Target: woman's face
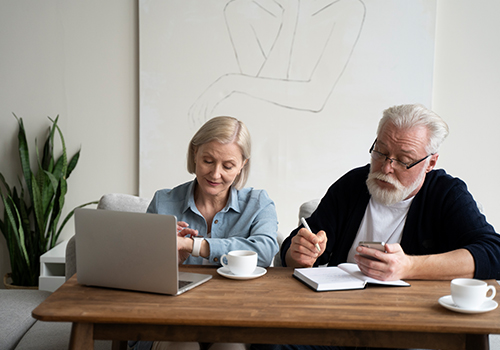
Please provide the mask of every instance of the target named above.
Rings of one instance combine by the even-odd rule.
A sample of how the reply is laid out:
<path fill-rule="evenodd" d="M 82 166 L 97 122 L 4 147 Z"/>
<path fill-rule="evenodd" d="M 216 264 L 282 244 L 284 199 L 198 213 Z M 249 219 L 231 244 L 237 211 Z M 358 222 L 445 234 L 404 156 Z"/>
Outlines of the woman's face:
<path fill-rule="evenodd" d="M 203 196 L 211 196 L 223 198 L 227 195 L 230 187 L 239 173 L 240 173 L 246 162 L 243 158 L 240 147 L 234 142 L 229 144 L 223 144 L 217 141 L 212 141 L 198 147 L 195 154 L 195 162 L 196 168 L 195 172 L 198 185 L 199 194 Z"/>

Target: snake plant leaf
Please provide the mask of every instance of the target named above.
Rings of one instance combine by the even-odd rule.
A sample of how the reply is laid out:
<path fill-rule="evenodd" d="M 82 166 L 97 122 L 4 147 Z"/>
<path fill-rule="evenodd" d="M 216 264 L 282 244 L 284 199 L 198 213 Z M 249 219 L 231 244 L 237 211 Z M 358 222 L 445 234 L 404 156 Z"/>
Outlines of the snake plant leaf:
<path fill-rule="evenodd" d="M 58 182 L 57 178 L 50 172 L 46 170 L 44 170 L 45 175 L 46 175 L 50 182 L 53 193 L 54 192 L 57 190 Z"/>
<path fill-rule="evenodd" d="M 30 221 L 29 217 L 30 213 L 30 211 L 28 208 L 24 199 L 24 188 L 21 189 L 21 192 L 18 196 L 17 188 L 14 188 L 13 193 L 11 197 L 14 202 L 15 206 L 19 212 L 21 219 L 21 225 L 22 225 L 25 232 L 31 232 Z"/>
<path fill-rule="evenodd" d="M 78 150 L 71 159 L 69 163 L 68 164 L 66 175 L 66 179 L 68 179 L 70 175 L 76 166 L 78 162 L 80 155 L 80 151 L 82 150 Z"/>
<path fill-rule="evenodd" d="M 18 120 L 19 126 L 18 138 L 19 144 L 19 153 L 21 164 L 22 169 L 26 184 L 31 195 L 31 188 L 32 184 L 31 177 L 31 172 L 29 154 L 28 143 L 26 138 L 26 134 L 22 118 L 18 118 L 14 113 L 15 118 Z"/>
<path fill-rule="evenodd" d="M 42 169 L 42 165 L 40 161 L 38 145 L 36 138 L 35 141 L 35 147 L 36 159 L 38 167 L 38 170 L 36 174 L 32 174 L 32 176 L 36 176 L 36 180 L 40 189 L 41 187 L 42 189 L 44 180 L 43 174 L 40 174 L 40 169 Z"/>
<path fill-rule="evenodd" d="M 53 196 L 56 191 L 58 182 L 53 175 L 49 172 L 43 169 L 37 151 L 38 170 L 36 175 L 41 197 L 42 209 L 44 218 L 48 218 L 53 206 Z"/>
<path fill-rule="evenodd" d="M 62 153 L 61 158 L 62 156 L 63 164 L 62 172 L 65 176 L 66 174 L 68 164 L 65 141 L 61 130 L 57 124 L 57 119 L 58 121 L 59 116 L 57 116 L 55 121 L 50 118 L 49 118 L 52 122 L 53 120 L 53 128 L 57 128 L 61 141 L 62 147 Z"/>
<path fill-rule="evenodd" d="M 44 216 L 44 212 L 42 202 L 40 191 L 36 180 L 33 177 L 32 186 L 32 204 L 34 209 L 34 213 L 36 218 L 35 223 L 35 228 L 42 236 L 45 231 L 46 221 L 46 217 Z"/>
<path fill-rule="evenodd" d="M 51 127 L 53 128 L 49 128 L 49 134 L 44 145 L 42 159 L 42 167 L 43 169 L 51 172 L 53 170 L 54 162 L 53 153 L 55 128 Z M 59 116 L 57 116 L 56 121 L 57 121 Z"/>
<path fill-rule="evenodd" d="M 5 198 L 2 193 L 1 197 L 3 201 L 8 221 L 9 219 L 10 226 L 13 230 L 13 235 L 19 248 L 19 251 L 22 255 L 24 261 L 29 265 L 30 261 L 28 256 L 24 242 L 24 231 L 23 226 L 19 224 L 21 220 L 19 213 L 16 208 L 14 202 L 11 197 Z"/>
<path fill-rule="evenodd" d="M 3 184 L 7 192 L 7 195 L 10 196 L 11 194 L 10 186 L 7 183 L 2 173 L 0 171 L 0 180 Z"/>
<path fill-rule="evenodd" d="M 49 223 L 45 237 L 49 249 L 56 245 L 57 238 L 56 240 L 57 227 L 62 211 L 64 205 L 64 201 L 65 195 L 67 191 L 67 184 L 65 178 L 61 177 L 58 184 L 57 190 L 55 194 L 53 202 L 53 206 Z"/>
<path fill-rule="evenodd" d="M 7 183 L 2 173 L 0 171 L 0 180 L 3 184 L 7 192 L 7 196 L 11 196 L 11 192 L 10 187 Z M 6 233 L 7 228 L 6 225 L 2 219 L 0 219 L 0 230 L 3 234 L 7 241 L 7 231 Z M 3 192 L 0 186 L 0 192 L 3 196 Z M 6 215 L 3 216 L 6 218 Z"/>
<path fill-rule="evenodd" d="M 42 167 L 40 159 L 38 150 L 38 146 L 36 146 L 36 154 L 38 169 L 36 175 L 34 174 L 31 176 L 35 177 L 36 181 L 38 187 L 39 199 L 41 203 L 41 208 L 36 208 L 41 211 L 39 212 L 46 213 L 47 209 L 50 205 L 51 198 L 54 192 L 51 185 L 50 181 Z"/>
<path fill-rule="evenodd" d="M 1 218 L 0 221 L 0 230 L 2 233 L 8 245 L 9 243 L 9 238 L 8 225 L 7 216 L 4 208 L 4 213 L 5 223 Z"/>
<path fill-rule="evenodd" d="M 4 217 L 5 223 L 1 218 L 0 221 L 0 230 L 3 234 L 8 244 L 8 231 L 7 233 L 8 228 L 7 215 L 8 214 L 4 213 Z M 10 187 L 7 183 L 2 173 L 0 171 L 0 180 L 3 184 L 5 188 L 7 193 L 7 197 L 13 196 Z M 0 187 L 0 193 L 2 196 L 2 203 L 3 201 L 5 207 L 3 192 Z"/>
<path fill-rule="evenodd" d="M 12 279 L 15 284 L 26 285 L 34 285 L 33 278 L 25 278 L 25 276 L 32 276 L 32 268 L 29 266 L 30 262 L 26 258 L 26 254 L 23 255 L 19 242 L 19 237 L 27 237 L 29 242 L 30 235 L 25 235 L 22 233 L 27 232 L 23 227 L 18 231 L 16 229 L 16 221 L 14 218 L 11 206 L 12 204 L 9 198 L 17 203 L 21 200 L 17 197 L 17 192 L 14 187 L 13 196 L 15 197 L 6 197 L 2 195 L 2 201 L 4 204 L 4 229 L 3 233 L 6 238 L 7 246 L 9 250 L 9 254 L 12 268 Z M 27 253 L 29 257 L 30 252 L 26 249 Z M 28 274 L 24 273 L 29 270 Z M 20 235 L 15 233 L 20 232 Z"/>
<path fill-rule="evenodd" d="M 63 171 L 65 167 L 64 162 L 64 158 L 61 156 L 60 156 L 55 163 L 55 165 L 52 171 L 52 173 L 58 181 L 64 175 Z"/>

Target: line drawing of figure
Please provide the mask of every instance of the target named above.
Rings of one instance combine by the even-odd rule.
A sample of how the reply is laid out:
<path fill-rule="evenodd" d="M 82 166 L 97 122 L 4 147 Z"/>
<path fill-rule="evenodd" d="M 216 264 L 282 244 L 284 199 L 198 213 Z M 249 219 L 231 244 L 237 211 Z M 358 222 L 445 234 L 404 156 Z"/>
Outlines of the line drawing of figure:
<path fill-rule="evenodd" d="M 362 31 L 366 13 L 366 8 L 363 0 L 229 0 L 224 9 L 224 16 L 234 54 L 240 72 L 224 74 L 211 83 L 192 105 L 188 113 L 190 121 L 193 125 L 204 123 L 210 117 L 217 106 L 235 94 L 243 94 L 288 109 L 318 113 L 323 110 L 348 64 Z"/>

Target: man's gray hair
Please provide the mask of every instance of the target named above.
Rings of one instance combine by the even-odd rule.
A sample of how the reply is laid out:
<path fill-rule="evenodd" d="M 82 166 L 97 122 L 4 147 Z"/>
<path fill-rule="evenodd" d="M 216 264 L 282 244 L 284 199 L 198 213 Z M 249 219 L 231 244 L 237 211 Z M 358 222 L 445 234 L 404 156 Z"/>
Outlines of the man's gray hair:
<path fill-rule="evenodd" d="M 385 124 L 389 122 L 399 129 L 410 129 L 417 126 L 425 126 L 429 132 L 429 139 L 425 150 L 430 154 L 437 153 L 443 141 L 448 135 L 449 131 L 448 126 L 444 120 L 438 115 L 421 104 L 408 104 L 404 105 L 394 106 L 387 109 L 383 112 L 383 116 L 380 121 L 378 126 L 377 135 L 379 135 Z"/>

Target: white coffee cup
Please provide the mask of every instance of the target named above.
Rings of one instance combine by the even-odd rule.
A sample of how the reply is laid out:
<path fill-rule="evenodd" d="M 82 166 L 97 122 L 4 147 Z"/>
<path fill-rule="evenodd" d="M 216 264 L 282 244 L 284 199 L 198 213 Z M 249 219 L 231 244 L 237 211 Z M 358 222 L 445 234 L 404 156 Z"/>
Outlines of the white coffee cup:
<path fill-rule="evenodd" d="M 250 275 L 256 270 L 258 254 L 254 251 L 242 250 L 235 250 L 221 256 L 220 261 L 223 266 L 228 268 L 235 275 Z M 224 261 L 227 260 L 227 263 Z"/>
<path fill-rule="evenodd" d="M 479 308 L 485 301 L 492 300 L 496 294 L 496 290 L 493 285 L 489 285 L 485 282 L 480 280 L 467 278 L 458 278 L 451 281 L 451 297 L 456 305 L 461 308 L 474 310 Z M 491 294 L 487 297 L 489 290 L 491 290 Z"/>

